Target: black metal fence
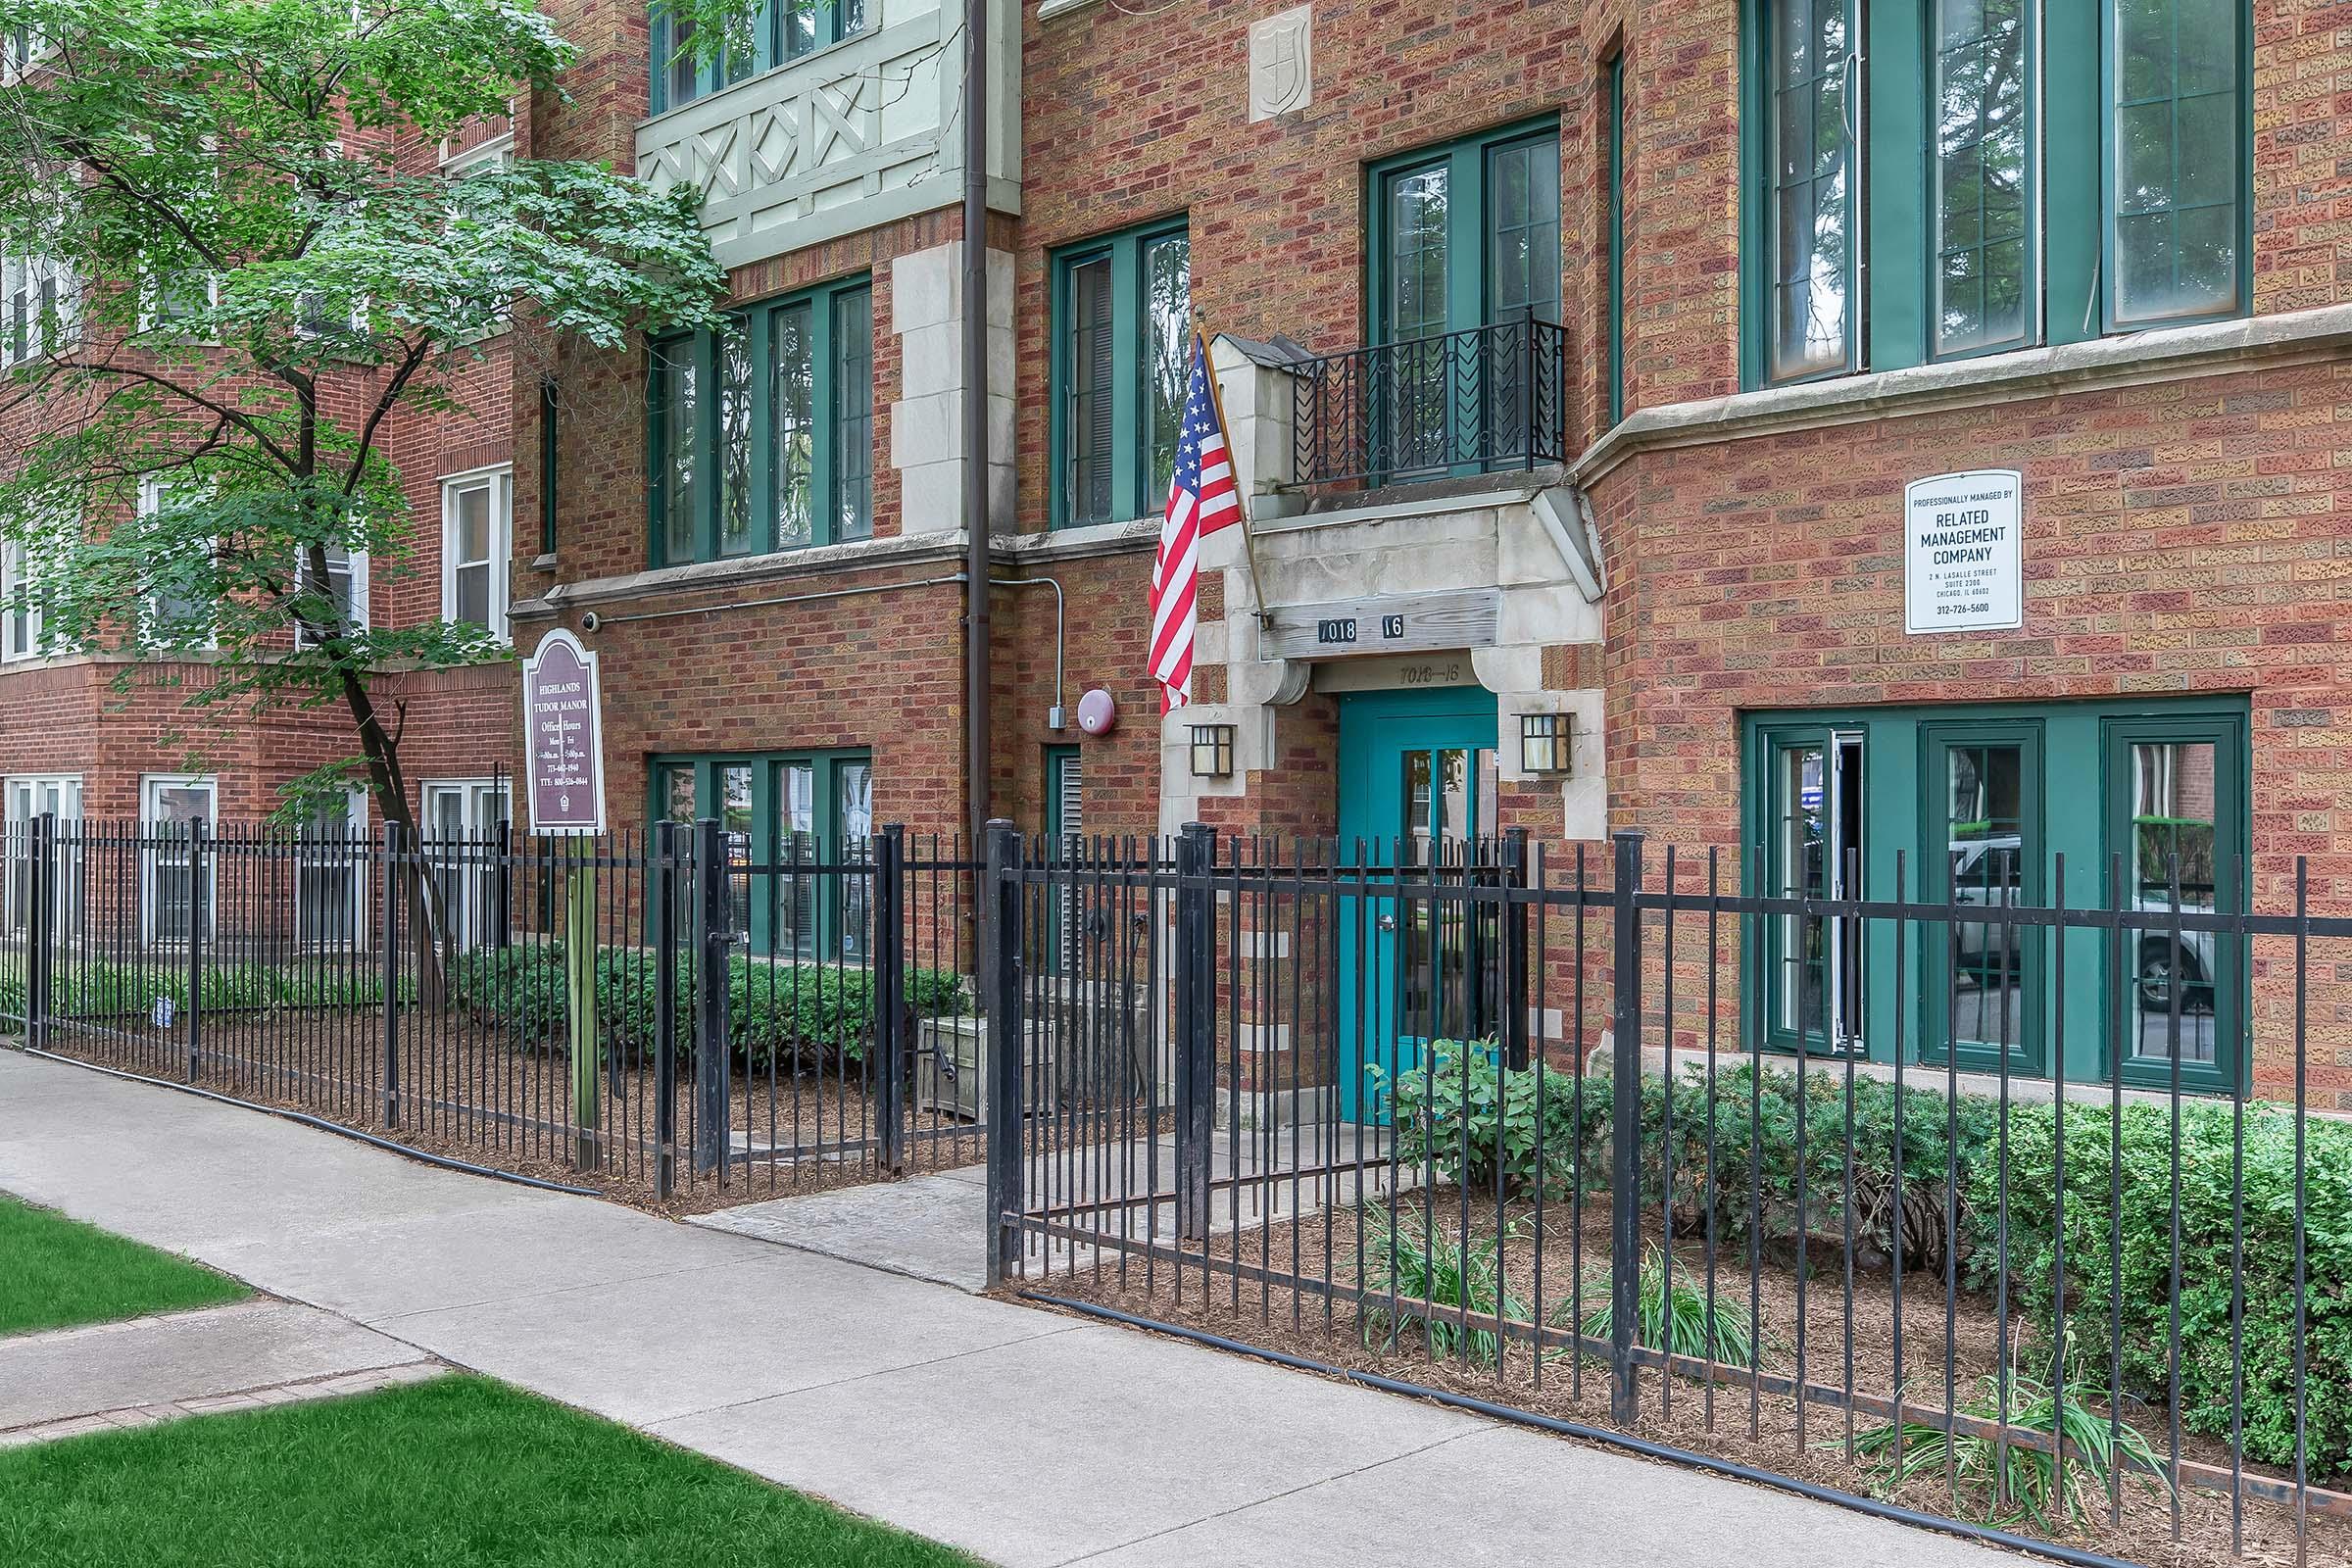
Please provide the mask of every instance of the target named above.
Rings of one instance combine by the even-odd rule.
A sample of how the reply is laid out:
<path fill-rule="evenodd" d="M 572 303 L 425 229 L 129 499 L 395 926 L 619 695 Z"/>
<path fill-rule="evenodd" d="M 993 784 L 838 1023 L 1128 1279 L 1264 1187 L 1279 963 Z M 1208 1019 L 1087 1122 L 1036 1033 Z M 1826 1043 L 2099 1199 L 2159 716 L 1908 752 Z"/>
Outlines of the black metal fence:
<path fill-rule="evenodd" d="M 1303 485 L 1419 479 L 1565 462 L 1567 331 L 1559 324 L 1527 318 L 1475 328 L 1351 350 L 1293 364 L 1294 479 Z"/>
<path fill-rule="evenodd" d="M 424 839 L 281 826 L 34 819 L 5 829 L 0 1012 L 33 1048 L 325 1118 L 458 1158 L 653 1200 L 724 1201 L 978 1160 L 984 1140 L 966 927 L 974 866 L 955 843 L 888 828 L 822 860 L 808 843 L 759 858 L 714 820 L 586 839 L 523 839 L 507 830 Z"/>
<path fill-rule="evenodd" d="M 1740 894 L 1713 856 L 1646 868 L 1638 836 L 1564 866 L 1508 842 L 1448 855 L 1183 837 L 1043 852 L 1001 824 L 988 849 L 988 1018 L 994 1125 L 1022 1129 L 991 1146 L 991 1273 L 1046 1299 L 1516 1410 L 1567 1431 L 1622 1433 L 1866 1499 L 1869 1506 L 2030 1537 L 2081 1561 L 2334 1560 L 2351 1541 L 2352 1414 L 2352 1128 L 2314 1107 L 2313 1077 L 2344 1059 L 2352 920 L 2311 917 L 2305 869 L 2272 913 L 2175 895 L 2159 908 L 2114 865 L 2103 907 L 1908 898 L 1838 901 Z M 1879 1059 L 1827 1048 L 1807 965 L 1841 939 L 1870 959 L 1862 982 L 1904 1000 Z M 2218 1000 L 2173 985 L 2152 1004 L 2135 954 L 2147 930 L 2224 956 L 2245 995 Z M 2010 1035 L 2017 974 L 2028 967 L 2059 996 L 2099 1002 L 2097 1038 L 2068 1037 L 2066 1005 L 2036 1020 L 2047 1071 L 2029 1077 Z M 2191 1092 L 2216 1012 L 2278 1087 L 2278 1102 Z M 1922 1048 L 1918 1019 L 1999 1034 L 1990 1061 Z M 2085 1065 L 2137 1054 L 2136 1069 L 2083 1081 Z"/>

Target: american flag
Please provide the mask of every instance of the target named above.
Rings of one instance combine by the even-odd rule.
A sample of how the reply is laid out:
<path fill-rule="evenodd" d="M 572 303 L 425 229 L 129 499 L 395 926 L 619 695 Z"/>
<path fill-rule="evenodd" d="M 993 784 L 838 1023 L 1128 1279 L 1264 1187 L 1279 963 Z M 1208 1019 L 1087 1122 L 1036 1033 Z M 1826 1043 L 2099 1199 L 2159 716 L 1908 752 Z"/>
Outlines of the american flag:
<path fill-rule="evenodd" d="M 1211 391 L 1204 340 L 1194 334 L 1188 392 L 1174 461 L 1172 483 L 1152 577 L 1151 598 L 1152 618 L 1151 672 L 1160 688 L 1163 713 L 1190 702 L 1195 642 L 1200 542 L 1208 535 L 1243 520 L 1241 502 L 1216 403 Z"/>

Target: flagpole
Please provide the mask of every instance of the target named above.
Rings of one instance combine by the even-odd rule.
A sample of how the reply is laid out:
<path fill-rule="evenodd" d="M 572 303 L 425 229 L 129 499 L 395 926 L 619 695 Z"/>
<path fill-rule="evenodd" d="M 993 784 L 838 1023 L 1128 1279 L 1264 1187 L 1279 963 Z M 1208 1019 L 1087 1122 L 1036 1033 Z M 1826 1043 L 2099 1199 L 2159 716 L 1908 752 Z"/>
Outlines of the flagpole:
<path fill-rule="evenodd" d="M 1247 491 L 1240 483 L 1238 459 L 1234 449 L 1234 431 L 1223 407 L 1221 392 L 1202 320 L 1203 314 L 1196 312 L 1195 337 L 1210 398 L 1216 414 L 1218 425 L 1227 443 L 1227 462 L 1233 466 L 1236 477 L 1235 490 L 1239 524 L 1244 538 L 1246 564 L 1255 606 L 1254 612 L 1261 626 L 1271 625 L 1271 614 L 1258 573 Z"/>

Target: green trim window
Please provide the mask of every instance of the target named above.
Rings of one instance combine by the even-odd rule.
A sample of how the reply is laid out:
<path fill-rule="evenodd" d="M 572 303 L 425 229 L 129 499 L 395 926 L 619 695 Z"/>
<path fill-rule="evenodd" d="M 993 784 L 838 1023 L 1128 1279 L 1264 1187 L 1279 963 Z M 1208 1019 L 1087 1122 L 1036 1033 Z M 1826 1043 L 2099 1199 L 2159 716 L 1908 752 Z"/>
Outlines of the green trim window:
<path fill-rule="evenodd" d="M 1772 898 L 1908 900 L 1952 907 L 1951 919 L 1904 924 L 1833 915 L 1771 915 L 1750 943 L 1751 1025 L 1771 1049 L 1843 1053 L 1890 1061 L 1898 1042 L 1907 1059 L 1967 1071 L 2050 1076 L 2062 1065 L 2068 1079 L 2169 1087 L 2177 1052 L 2183 1088 L 2225 1094 L 2242 1087 L 2249 999 L 2242 943 L 2171 925 L 2170 917 L 2243 908 L 2242 858 L 2249 852 L 2247 707 L 2242 698 L 1928 708 L 1750 715 L 1745 745 L 1747 882 Z M 2062 901 L 2070 909 L 2124 908 L 2136 918 L 2119 934 L 2086 927 L 2058 938 L 2006 914 Z"/>
<path fill-rule="evenodd" d="M 871 293 L 864 278 L 828 284 L 738 315 L 728 331 L 662 339 L 653 344 L 649 380 L 651 528 L 657 565 L 734 558 L 870 537 L 872 531 L 873 402 Z"/>
<path fill-rule="evenodd" d="M 2250 18 L 2229 0 L 2105 0 L 2066 7 L 2040 0 L 1744 0 L 1742 374 L 1750 386 L 1919 364 L 2246 314 L 2250 299 Z"/>
<path fill-rule="evenodd" d="M 655 758 L 650 768 L 650 817 L 689 825 L 705 815 L 718 819 L 735 875 L 731 880 L 737 933 L 748 936 L 753 956 L 865 961 L 868 956 L 870 881 L 814 868 L 856 863 L 866 858 L 873 830 L 871 760 L 864 751 Z"/>
<path fill-rule="evenodd" d="M 1055 526 L 1078 526 L 1156 515 L 1166 506 L 1187 385 L 1191 329 L 1189 232 L 1179 220 L 1138 228 L 1058 251 L 1053 257 L 1053 511 Z"/>
<path fill-rule="evenodd" d="M 767 0 L 742 21 L 743 30 L 714 61 L 698 60 L 694 51 L 693 23 L 657 4 L 651 12 L 652 74 L 651 113 L 657 116 L 726 88 L 756 74 L 792 61 L 865 30 L 876 0 Z"/>
<path fill-rule="evenodd" d="M 1613 427 L 1624 418 L 1626 273 L 1625 221 L 1626 161 L 1629 143 L 1626 114 L 1626 56 L 1621 49 L 1604 66 L 1607 176 L 1606 205 L 1607 239 L 1606 266 L 1606 422 Z"/>

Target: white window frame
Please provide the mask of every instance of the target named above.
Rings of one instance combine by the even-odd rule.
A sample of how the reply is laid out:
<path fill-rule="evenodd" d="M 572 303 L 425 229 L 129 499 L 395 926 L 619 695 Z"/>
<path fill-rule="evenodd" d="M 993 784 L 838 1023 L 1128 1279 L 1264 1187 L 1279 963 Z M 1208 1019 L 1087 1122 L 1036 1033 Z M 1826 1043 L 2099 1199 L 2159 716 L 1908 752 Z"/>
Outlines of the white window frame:
<path fill-rule="evenodd" d="M 368 552 L 330 545 L 328 561 L 330 583 L 335 564 L 334 552 L 341 549 L 349 571 L 350 595 L 345 616 L 356 631 L 366 632 L 371 625 L 368 585 L 369 560 Z M 295 554 L 295 579 L 299 593 L 307 577 L 307 551 L 298 545 Z M 299 651 L 317 646 L 307 634 L 298 618 L 293 629 L 294 647 Z"/>
<path fill-rule="evenodd" d="M 439 145 L 439 172 L 446 177 L 458 177 L 486 166 L 506 167 L 512 164 L 514 156 L 514 136 L 511 130 L 469 147 L 452 152 L 453 137 L 444 137 Z"/>
<path fill-rule="evenodd" d="M 78 336 L 78 294 L 71 270 L 61 263 L 37 257 L 0 256 L 0 369 L 38 363 L 53 351 L 73 347 Z M 24 318 L 24 345 L 21 355 L 17 349 L 17 317 L 21 309 Z M 57 329 L 54 343 L 46 330 L 53 313 Z"/>
<path fill-rule="evenodd" d="M 438 803 L 454 795 L 460 802 L 460 833 L 464 839 L 476 841 L 488 837 L 500 820 L 513 821 L 514 778 L 510 775 L 424 780 L 419 791 L 419 830 L 428 851 L 440 843 Z M 471 877 L 462 873 L 454 878 L 456 898 L 448 901 L 449 886 L 444 886 L 449 936 L 458 948 L 470 949 L 484 945 L 490 934 L 482 929 L 489 901 L 482 886 L 491 868 L 481 867 Z"/>
<path fill-rule="evenodd" d="M 160 509 L 164 495 L 172 487 L 168 480 L 149 473 L 140 479 L 137 507 L 140 515 L 152 515 Z M 156 646 L 149 637 L 155 602 L 152 595 L 143 596 L 141 608 L 140 642 L 151 649 Z M 218 647 L 217 625 L 195 649 L 201 651 L 215 651 Z"/>
<path fill-rule="evenodd" d="M 0 541 L 0 663 L 22 662 L 41 658 L 47 652 L 44 642 L 41 612 L 37 600 L 29 601 L 22 612 L 26 641 L 20 648 L 17 635 L 21 621 L 14 601 L 24 585 L 24 545 L 15 541 Z"/>
<path fill-rule="evenodd" d="M 5 821 L 10 852 L 6 877 L 0 880 L 0 903 L 4 903 L 6 928 L 13 933 L 26 930 L 27 914 L 19 891 L 19 864 L 25 862 L 31 822 L 35 814 L 30 808 L 37 791 L 55 787 L 62 799 L 56 816 L 59 823 L 79 820 L 83 777 L 79 773 L 13 774 L 0 783 L 0 821 Z M 79 880 L 74 868 L 77 852 L 70 846 L 59 849 L 57 881 L 52 907 L 62 917 L 73 906 Z"/>
<path fill-rule="evenodd" d="M 153 842 L 162 820 L 156 802 L 161 792 L 170 789 L 201 789 L 210 797 L 206 822 L 208 833 L 218 827 L 220 808 L 218 777 L 204 774 L 142 774 L 140 781 L 140 837 L 147 842 L 140 852 L 142 944 L 147 947 L 185 947 L 187 938 L 159 939 L 158 932 L 157 881 L 160 868 Z M 205 904 L 202 928 L 208 941 L 216 930 L 219 875 L 207 874 L 204 883 Z M 190 917 L 194 919 L 192 896 Z"/>
<path fill-rule="evenodd" d="M 178 332 L 158 314 L 161 298 L 160 281 L 153 273 L 142 275 L 139 285 L 138 332 L 142 335 L 169 335 L 173 341 L 203 345 L 216 344 L 218 338 L 195 332 Z M 208 269 L 204 274 L 207 310 L 217 312 L 220 304 L 220 276 Z"/>
<path fill-rule="evenodd" d="M 366 790 L 355 787 L 347 791 L 344 840 L 297 839 L 294 860 L 293 898 L 294 907 L 293 937 L 296 948 L 330 951 L 345 947 L 364 949 L 368 946 L 369 882 L 363 869 L 366 862 L 361 851 L 369 843 Z M 320 935 L 309 932 L 305 918 L 305 870 L 317 865 L 339 865 L 351 875 L 350 930 Z"/>
<path fill-rule="evenodd" d="M 442 477 L 441 584 L 441 617 L 448 624 L 457 624 L 457 555 L 459 499 L 464 493 L 487 487 L 491 498 L 487 599 L 490 636 L 500 643 L 510 643 L 509 601 L 513 544 L 513 478 L 511 463 Z"/>

